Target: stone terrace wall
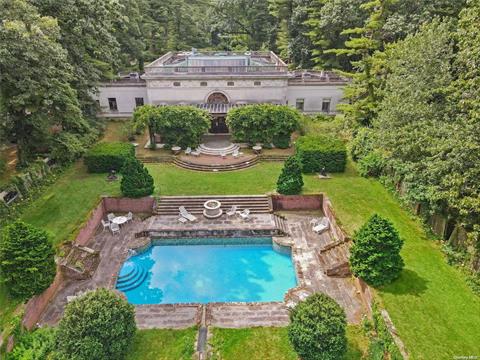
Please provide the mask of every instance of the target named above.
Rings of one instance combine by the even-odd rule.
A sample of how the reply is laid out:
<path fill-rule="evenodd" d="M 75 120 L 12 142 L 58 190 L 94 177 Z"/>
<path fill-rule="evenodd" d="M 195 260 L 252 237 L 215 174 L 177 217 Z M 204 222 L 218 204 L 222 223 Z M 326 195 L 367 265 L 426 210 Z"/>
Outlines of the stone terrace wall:
<path fill-rule="evenodd" d="M 118 212 L 125 213 L 130 211 L 134 213 L 152 213 L 155 200 L 152 196 L 138 199 L 120 198 L 103 197 L 97 206 L 92 210 L 88 219 L 80 229 L 75 239 L 74 244 L 81 246 L 85 246 L 94 235 L 101 221 L 101 219 L 105 217 L 108 212 Z M 25 308 L 25 312 L 22 324 L 29 330 L 35 327 L 50 300 L 54 297 L 65 281 L 63 274 L 57 266 L 57 271 L 56 276 L 52 284 L 42 294 L 32 297 L 28 302 Z"/>
<path fill-rule="evenodd" d="M 344 242 L 350 240 L 346 234 L 337 223 L 337 219 L 330 200 L 326 195 L 323 195 L 322 210 L 325 216 L 329 219 L 330 225 L 330 229 L 336 240 Z"/>
<path fill-rule="evenodd" d="M 123 198 L 103 197 L 103 203 L 105 212 L 121 212 L 126 213 L 130 211 L 134 213 L 145 213 L 152 214 L 155 204 L 155 198 L 151 197 L 145 197 L 136 199 L 128 198 Z"/>
<path fill-rule="evenodd" d="M 45 310 L 50 301 L 56 294 L 60 289 L 64 282 L 63 274 L 57 266 L 57 271 L 54 280 L 50 286 L 41 294 L 33 297 L 27 302 L 23 319 L 22 323 L 25 328 L 29 330 L 33 329 L 36 325 L 39 320 L 41 315 Z"/>
<path fill-rule="evenodd" d="M 317 210 L 322 208 L 324 194 L 316 194 L 314 195 L 272 195 L 272 205 L 274 211 L 283 211 L 306 210 Z"/>

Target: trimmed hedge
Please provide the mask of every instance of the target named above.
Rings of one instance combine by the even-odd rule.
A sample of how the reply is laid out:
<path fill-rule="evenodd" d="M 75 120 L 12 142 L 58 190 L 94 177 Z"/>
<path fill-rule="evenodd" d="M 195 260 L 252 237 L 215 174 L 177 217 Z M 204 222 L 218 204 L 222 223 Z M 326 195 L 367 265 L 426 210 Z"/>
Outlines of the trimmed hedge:
<path fill-rule="evenodd" d="M 328 172 L 342 172 L 345 170 L 347 155 L 346 145 L 339 139 L 332 137 L 316 135 L 318 136 L 304 136 L 299 138 L 296 142 L 296 153 L 302 164 L 304 174 L 305 173 L 312 173 L 321 171 L 323 167 Z"/>
<path fill-rule="evenodd" d="M 129 143 L 116 142 L 106 143 L 99 143 L 89 150 L 84 159 L 84 162 L 88 169 L 88 172 L 93 173 L 101 173 L 110 172 L 111 170 L 120 171 L 124 165 L 126 159 L 135 156 L 135 149 L 133 145 Z"/>
<path fill-rule="evenodd" d="M 302 174 L 302 170 L 300 162 L 296 156 L 290 156 L 285 162 L 284 166 L 280 175 L 277 182 L 277 191 L 281 194 L 287 195 L 291 195 L 300 194 L 304 184 Z"/>

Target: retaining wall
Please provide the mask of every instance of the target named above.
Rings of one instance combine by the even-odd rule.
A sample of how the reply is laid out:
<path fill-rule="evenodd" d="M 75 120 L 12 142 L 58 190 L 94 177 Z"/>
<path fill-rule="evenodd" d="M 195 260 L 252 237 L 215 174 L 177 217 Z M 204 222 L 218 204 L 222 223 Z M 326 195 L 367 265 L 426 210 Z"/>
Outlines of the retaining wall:
<path fill-rule="evenodd" d="M 322 208 L 324 194 L 316 194 L 314 195 L 272 195 L 272 205 L 274 211 L 282 211 L 317 210 Z"/>

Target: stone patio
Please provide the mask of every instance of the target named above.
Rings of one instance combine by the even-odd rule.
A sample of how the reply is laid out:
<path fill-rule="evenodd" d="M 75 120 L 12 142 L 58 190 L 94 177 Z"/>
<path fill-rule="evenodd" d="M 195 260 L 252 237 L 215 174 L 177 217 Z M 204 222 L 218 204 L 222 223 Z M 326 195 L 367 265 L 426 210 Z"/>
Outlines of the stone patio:
<path fill-rule="evenodd" d="M 241 235 L 246 232 L 271 233 L 275 242 L 292 245 L 292 254 L 297 274 L 298 286 L 286 293 L 285 302 L 263 303 L 211 303 L 206 305 L 200 304 L 163 304 L 136 306 L 137 324 L 139 328 L 184 328 L 200 324 L 204 310 L 205 325 L 223 327 L 280 326 L 288 324 L 288 308 L 312 293 L 323 292 L 335 299 L 345 309 L 349 323 L 359 323 L 363 310 L 361 301 L 351 278 L 335 278 L 325 275 L 317 250 L 335 241 L 328 232 L 319 235 L 312 232 L 310 221 L 313 216 L 320 216 L 320 213 L 301 213 L 287 212 L 283 214 L 290 237 L 276 237 L 274 233 L 278 224 L 273 214 L 254 214 L 249 221 L 244 221 L 237 217 L 208 220 L 199 216 L 199 222 L 181 224 L 176 216 L 153 216 L 143 220 L 137 219 L 122 227 L 120 235 L 112 236 L 109 231 L 102 232 L 98 230 L 87 246 L 100 252 L 100 262 L 96 271 L 92 278 L 86 280 L 65 282 L 43 314 L 40 324 L 55 325 L 61 317 L 68 296 L 73 296 L 82 292 L 100 287 L 114 288 L 117 275 L 131 248 L 137 248 L 149 243 L 149 237 L 141 237 L 148 234 L 152 236 L 165 235 L 169 237 L 183 237 L 185 233 L 194 236 L 205 236 L 212 233 Z"/>

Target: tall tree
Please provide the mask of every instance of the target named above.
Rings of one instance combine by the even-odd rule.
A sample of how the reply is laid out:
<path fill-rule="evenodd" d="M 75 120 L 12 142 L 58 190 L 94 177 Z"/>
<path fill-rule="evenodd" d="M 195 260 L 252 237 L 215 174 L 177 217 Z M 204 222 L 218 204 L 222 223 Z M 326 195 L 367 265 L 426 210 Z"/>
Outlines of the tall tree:
<path fill-rule="evenodd" d="M 60 39 L 61 44 L 68 54 L 68 62 L 73 68 L 74 76 L 71 80 L 71 84 L 77 90 L 82 108 L 85 112 L 91 112 L 95 105 L 91 96 L 101 79 L 113 77 L 112 69 L 118 68 L 119 51 L 120 47 L 114 33 L 115 23 L 121 15 L 120 9 L 116 0 L 97 1 L 93 0 L 31 0 L 37 7 L 42 15 L 56 18 L 60 29 Z"/>
<path fill-rule="evenodd" d="M 68 62 L 67 54 L 62 48 L 59 41 L 61 34 L 56 20 L 50 17 L 40 16 L 34 7 L 24 0 L 0 0 L 0 6 L 3 12 L 3 23 L 0 27 L 0 90 L 3 101 L 2 110 L 6 119 L 5 126 L 17 141 L 18 151 L 18 164 L 25 165 L 33 156 L 37 147 L 46 145 L 51 134 L 52 125 L 59 125 L 67 127 L 74 127 L 77 121 L 83 121 L 75 91 L 70 85 L 74 78 L 71 67 Z"/>

